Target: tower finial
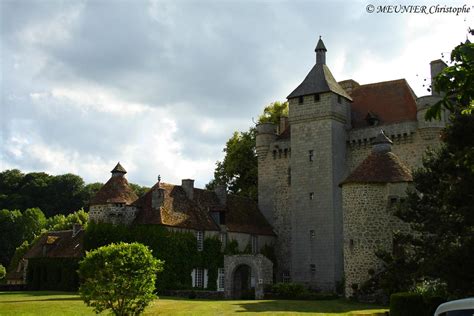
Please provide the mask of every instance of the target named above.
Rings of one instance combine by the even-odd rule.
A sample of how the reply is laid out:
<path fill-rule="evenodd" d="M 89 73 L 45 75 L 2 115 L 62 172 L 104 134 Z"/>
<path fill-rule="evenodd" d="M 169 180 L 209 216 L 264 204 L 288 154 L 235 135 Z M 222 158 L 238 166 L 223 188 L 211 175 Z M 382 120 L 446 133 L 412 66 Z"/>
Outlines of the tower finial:
<path fill-rule="evenodd" d="M 326 59 L 325 55 L 327 50 L 320 36 L 317 45 L 315 49 L 316 55 L 316 64 L 324 64 L 326 63 Z"/>

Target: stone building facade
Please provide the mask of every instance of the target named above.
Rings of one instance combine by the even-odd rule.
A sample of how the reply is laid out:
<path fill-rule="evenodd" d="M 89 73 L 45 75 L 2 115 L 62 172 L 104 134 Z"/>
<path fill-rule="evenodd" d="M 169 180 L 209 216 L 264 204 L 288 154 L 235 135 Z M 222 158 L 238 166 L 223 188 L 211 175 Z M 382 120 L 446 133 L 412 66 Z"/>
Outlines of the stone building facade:
<path fill-rule="evenodd" d="M 365 212 L 367 217 L 373 216 L 385 228 L 391 220 L 386 208 L 393 195 L 403 196 L 407 183 L 365 183 L 360 186 L 356 183 L 348 183 L 341 188 L 340 184 L 371 155 L 372 144 L 381 130 L 392 140 L 391 154 L 396 156 L 399 162 L 410 170 L 421 165 L 423 153 L 429 147 L 433 148 L 440 144 L 439 134 L 445 123 L 445 117 L 440 121 L 425 122 L 424 115 L 428 107 L 441 98 L 435 94 L 417 98 L 405 79 L 362 85 L 353 80 L 336 81 L 326 64 L 326 47 L 320 38 L 316 48 L 316 63 L 304 80 L 288 97 L 289 107 L 289 118 L 282 118 L 279 126 L 269 123 L 257 124 L 256 148 L 258 159 L 258 198 L 259 208 L 273 228 L 278 237 L 277 250 L 278 271 L 275 271 L 277 281 L 291 281 L 303 283 L 313 288 L 333 291 L 346 273 L 346 283 L 350 268 L 356 275 L 375 262 L 357 263 L 355 257 L 363 255 L 362 248 L 348 248 L 351 239 L 359 232 L 363 237 L 367 229 L 363 221 L 350 214 Z M 431 62 L 432 78 L 446 66 L 441 60 Z M 353 283 L 360 283 L 363 279 L 353 276 Z M 347 265 L 347 260 L 355 260 L 353 265 Z M 344 253 L 346 248 L 352 252 Z M 391 239 L 390 235 L 382 238 Z M 384 244 L 392 244 L 385 240 Z"/>

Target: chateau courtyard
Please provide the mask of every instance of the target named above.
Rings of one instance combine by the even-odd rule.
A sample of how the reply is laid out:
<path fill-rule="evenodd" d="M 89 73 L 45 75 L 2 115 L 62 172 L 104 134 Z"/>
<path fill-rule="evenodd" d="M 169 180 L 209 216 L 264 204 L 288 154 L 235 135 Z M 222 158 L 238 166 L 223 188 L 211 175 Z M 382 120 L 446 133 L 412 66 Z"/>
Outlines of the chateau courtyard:
<path fill-rule="evenodd" d="M 318 301 L 258 300 L 217 300 L 183 299 L 168 297 L 162 297 L 151 304 L 145 311 L 144 315 L 229 315 L 233 314 L 248 315 L 254 314 L 265 315 L 332 315 L 383 315 L 387 309 L 375 305 L 359 303 L 341 299 L 336 300 Z M 77 294 L 66 292 L 0 292 L 0 315 L 66 315 L 95 315 L 91 308 L 86 306 Z"/>

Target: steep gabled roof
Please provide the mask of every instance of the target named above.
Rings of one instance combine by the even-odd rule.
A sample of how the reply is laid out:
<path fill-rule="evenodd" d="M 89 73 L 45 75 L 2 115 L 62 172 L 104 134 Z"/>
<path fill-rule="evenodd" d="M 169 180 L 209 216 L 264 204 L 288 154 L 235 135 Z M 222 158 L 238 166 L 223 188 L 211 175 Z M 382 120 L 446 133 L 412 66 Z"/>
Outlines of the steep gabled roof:
<path fill-rule="evenodd" d="M 351 111 L 352 127 L 359 128 L 370 126 L 366 119 L 367 115 L 376 116 L 379 121 L 379 125 L 382 125 L 406 121 L 416 121 L 417 108 L 416 107 L 416 96 L 405 79 L 396 80 L 362 85 L 354 88 L 351 94 L 353 101 L 351 105 Z"/>
<path fill-rule="evenodd" d="M 372 152 L 339 186 L 350 183 L 385 183 L 408 182 L 413 181 L 412 175 L 410 169 L 406 166 L 403 163 L 395 154 L 390 151 L 386 152 Z"/>
<path fill-rule="evenodd" d="M 298 97 L 308 95 L 326 92 L 330 91 L 342 96 L 349 100 L 352 100 L 351 96 L 349 96 L 345 90 L 340 86 L 334 78 L 328 67 L 324 64 L 315 64 L 311 70 L 300 85 L 287 97 L 289 99 Z"/>
<path fill-rule="evenodd" d="M 242 197 L 231 195 L 227 195 L 227 201 L 226 205 L 221 205 L 216 194 L 212 191 L 195 188 L 193 192 L 193 200 L 188 199 L 185 192 L 181 186 L 163 183 L 157 183 L 143 196 L 133 204 L 139 208 L 134 224 L 159 224 L 173 227 L 200 230 L 209 230 L 220 231 L 219 227 L 212 218 L 210 212 L 215 211 L 224 212 L 226 221 L 227 230 L 231 232 L 238 232 L 265 235 L 274 235 L 272 228 L 265 219 L 258 209 L 256 202 Z M 164 197 L 164 201 L 159 210 L 152 209 L 152 191 L 158 188 L 163 189 Z"/>
<path fill-rule="evenodd" d="M 121 175 L 112 176 L 102 187 L 91 200 L 90 205 L 99 205 L 113 203 L 121 203 L 129 205 L 137 199 L 138 197 L 130 187 L 128 182 L 126 178 Z"/>
<path fill-rule="evenodd" d="M 84 254 L 83 246 L 84 230 L 81 230 L 74 235 L 72 230 L 57 231 L 53 231 L 45 233 L 38 239 L 26 253 L 24 259 L 44 257 L 57 258 L 81 258 Z"/>

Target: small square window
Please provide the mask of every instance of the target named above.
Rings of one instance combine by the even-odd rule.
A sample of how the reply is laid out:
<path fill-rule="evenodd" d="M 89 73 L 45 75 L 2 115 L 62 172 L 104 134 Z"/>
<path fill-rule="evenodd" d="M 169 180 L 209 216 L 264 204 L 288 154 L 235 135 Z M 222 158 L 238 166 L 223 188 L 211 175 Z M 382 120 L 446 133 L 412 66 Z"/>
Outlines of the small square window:
<path fill-rule="evenodd" d="M 310 264 L 310 269 L 311 273 L 315 273 L 316 271 L 316 265 L 314 264 Z"/>
<path fill-rule="evenodd" d="M 309 156 L 309 160 L 311 163 L 314 159 L 314 152 L 313 150 L 309 150 L 308 154 Z"/>
<path fill-rule="evenodd" d="M 315 230 L 310 230 L 310 238 L 313 238 L 311 239 L 315 238 Z"/>
<path fill-rule="evenodd" d="M 304 98 L 305 97 L 302 96 L 298 97 L 298 102 L 299 104 L 303 104 L 304 100 Z"/>
<path fill-rule="evenodd" d="M 314 100 L 315 102 L 319 102 L 320 100 L 320 94 L 314 94 Z"/>
<path fill-rule="evenodd" d="M 312 200 L 314 199 L 314 192 L 310 192 L 309 195 L 309 199 Z"/>

